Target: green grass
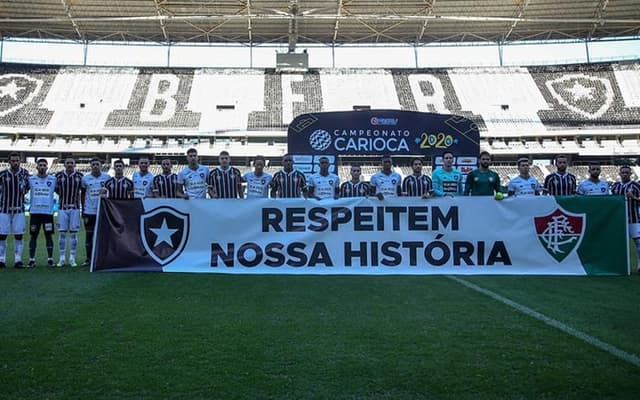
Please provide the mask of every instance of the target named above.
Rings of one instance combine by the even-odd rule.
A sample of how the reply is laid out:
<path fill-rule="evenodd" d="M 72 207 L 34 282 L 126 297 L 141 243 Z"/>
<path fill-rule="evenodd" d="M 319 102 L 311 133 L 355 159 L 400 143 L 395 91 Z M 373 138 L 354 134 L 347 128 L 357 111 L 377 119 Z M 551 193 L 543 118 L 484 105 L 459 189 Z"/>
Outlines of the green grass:
<path fill-rule="evenodd" d="M 90 273 L 85 269 L 48 269 L 41 267 L 34 270 L 0 270 L 0 398 L 15 399 L 268 399 L 636 399 L 640 391 L 639 368 L 442 276 L 253 276 L 134 273 Z M 640 277 L 615 278 L 476 276 L 462 278 L 516 301 L 633 354 L 640 355 Z M 39 244 L 39 260 L 45 261 L 43 242 Z"/>

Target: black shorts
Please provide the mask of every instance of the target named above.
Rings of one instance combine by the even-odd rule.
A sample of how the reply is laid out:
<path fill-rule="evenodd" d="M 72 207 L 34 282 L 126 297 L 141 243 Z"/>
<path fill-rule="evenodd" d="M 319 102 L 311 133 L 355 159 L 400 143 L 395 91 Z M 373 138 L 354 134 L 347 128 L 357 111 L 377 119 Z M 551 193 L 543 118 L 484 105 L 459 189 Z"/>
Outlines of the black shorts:
<path fill-rule="evenodd" d="M 54 233 L 54 220 L 53 215 L 47 214 L 30 214 L 29 229 L 32 234 L 39 232 L 42 226 L 45 233 Z"/>
<path fill-rule="evenodd" d="M 83 214 L 83 219 L 86 232 L 87 231 L 93 231 L 96 224 L 97 215 L 87 214 Z"/>

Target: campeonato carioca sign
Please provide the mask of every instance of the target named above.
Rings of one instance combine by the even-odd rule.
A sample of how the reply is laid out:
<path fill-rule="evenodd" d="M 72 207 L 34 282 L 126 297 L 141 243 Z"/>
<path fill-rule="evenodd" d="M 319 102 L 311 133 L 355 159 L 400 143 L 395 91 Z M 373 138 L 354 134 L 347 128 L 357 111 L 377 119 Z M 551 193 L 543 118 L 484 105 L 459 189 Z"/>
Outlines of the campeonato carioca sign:
<path fill-rule="evenodd" d="M 393 110 L 366 110 L 362 111 L 327 112 L 299 115 L 288 126 L 288 151 L 292 154 L 368 155 L 382 154 L 405 155 L 421 155 L 428 156 L 439 155 L 446 150 L 452 151 L 457 155 L 477 155 L 479 151 L 479 130 L 474 122 L 461 116 L 454 115 Z"/>
<path fill-rule="evenodd" d="M 569 197 L 542 196 L 529 198 L 512 198 L 497 202 L 492 198 L 441 198 L 425 200 L 416 198 L 385 199 L 363 198 L 331 200 L 277 199 L 243 200 L 177 200 L 155 199 L 117 201 L 109 200 L 102 201 L 99 214 L 92 271 L 145 271 L 256 274 L 541 274 L 568 275 L 624 275 L 629 273 L 628 244 L 624 200 L 621 196 Z"/>

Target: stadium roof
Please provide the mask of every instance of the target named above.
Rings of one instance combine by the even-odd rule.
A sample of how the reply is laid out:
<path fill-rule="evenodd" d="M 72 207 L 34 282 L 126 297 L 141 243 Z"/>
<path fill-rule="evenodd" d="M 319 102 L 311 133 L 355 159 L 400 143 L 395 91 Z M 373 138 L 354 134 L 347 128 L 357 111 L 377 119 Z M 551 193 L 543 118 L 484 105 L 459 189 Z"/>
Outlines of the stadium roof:
<path fill-rule="evenodd" d="M 68 39 L 83 41 L 104 40 L 170 42 L 228 42 L 248 44 L 285 43 L 292 49 L 298 44 L 410 43 L 500 41 L 588 38 L 600 38 L 618 36 L 635 36 L 640 34 L 640 0 L 396 0 L 228 0 L 218 1 L 196 0 L 0 0 L 0 34 L 4 37 Z"/>

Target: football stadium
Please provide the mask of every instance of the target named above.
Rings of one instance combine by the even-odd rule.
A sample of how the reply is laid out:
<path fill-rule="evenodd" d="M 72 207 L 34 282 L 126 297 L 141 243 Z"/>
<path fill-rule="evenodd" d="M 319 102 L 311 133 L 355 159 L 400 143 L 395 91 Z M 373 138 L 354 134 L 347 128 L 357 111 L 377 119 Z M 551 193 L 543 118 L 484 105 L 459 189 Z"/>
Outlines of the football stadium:
<path fill-rule="evenodd" d="M 640 280 L 638 262 L 640 231 L 640 0 L 399 0 L 227 0 L 0 0 L 0 327 L 0 399 L 637 399 L 640 392 Z"/>

